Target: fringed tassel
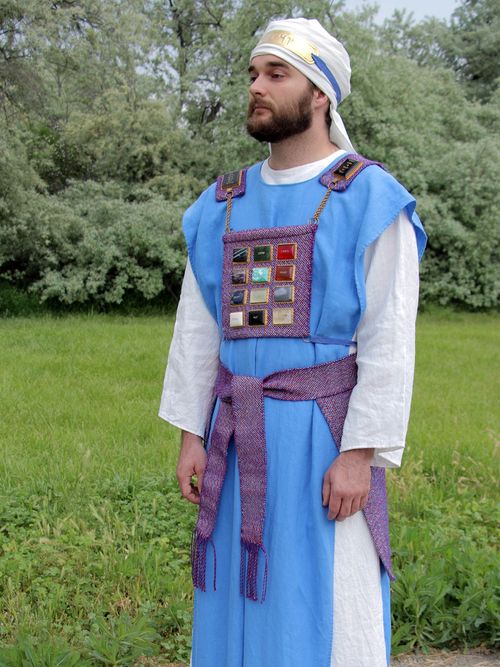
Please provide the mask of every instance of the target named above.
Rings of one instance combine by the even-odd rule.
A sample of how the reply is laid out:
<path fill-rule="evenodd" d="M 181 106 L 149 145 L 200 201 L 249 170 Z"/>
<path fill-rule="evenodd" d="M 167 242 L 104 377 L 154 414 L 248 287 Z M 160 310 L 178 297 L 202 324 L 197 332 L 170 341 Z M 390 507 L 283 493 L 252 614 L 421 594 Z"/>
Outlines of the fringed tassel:
<path fill-rule="evenodd" d="M 265 601 L 267 587 L 268 573 L 268 555 L 263 545 L 241 543 L 240 570 L 240 593 L 250 599 L 258 601 L 257 579 L 258 575 L 258 570 L 259 552 L 262 550 L 265 560 L 264 576 L 262 584 L 261 603 Z M 245 563 L 246 559 L 246 575 L 245 574 Z"/>
<path fill-rule="evenodd" d="M 195 528 L 192 535 L 191 548 L 191 555 L 192 577 L 193 585 L 205 592 L 206 590 L 206 568 L 207 548 L 208 544 L 211 544 L 214 556 L 214 566 L 213 589 L 216 590 L 216 551 L 214 543 L 211 538 L 207 539 L 201 537 Z"/>

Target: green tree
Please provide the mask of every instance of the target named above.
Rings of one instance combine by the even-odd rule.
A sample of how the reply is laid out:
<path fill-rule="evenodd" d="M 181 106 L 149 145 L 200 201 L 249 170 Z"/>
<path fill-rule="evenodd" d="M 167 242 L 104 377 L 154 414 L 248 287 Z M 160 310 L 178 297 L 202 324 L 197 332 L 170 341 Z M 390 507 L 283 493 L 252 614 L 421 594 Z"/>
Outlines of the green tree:
<path fill-rule="evenodd" d="M 2 150 L 0 157 L 0 275 L 23 288 L 32 285 L 43 298 L 105 303 L 136 293 L 149 300 L 159 284 L 157 270 L 164 270 L 163 288 L 177 289 L 181 272 L 168 261 L 146 261 L 132 249 L 142 247 L 162 206 L 179 229 L 181 208 L 224 171 L 255 162 L 267 155 L 267 147 L 248 138 L 244 126 L 248 95 L 248 55 L 267 23 L 272 17 L 296 15 L 315 17 L 346 44 L 351 55 L 353 92 L 340 109 L 358 151 L 381 160 L 419 198 L 419 210 L 431 235 L 423 272 L 423 298 L 477 308 L 494 306 L 498 297 L 493 270 L 498 196 L 492 184 L 498 179 L 496 157 L 485 168 L 480 149 L 492 157 L 498 150 L 498 91 L 495 66 L 475 58 L 467 31 L 477 29 L 477 48 L 485 61 L 498 32 L 498 12 L 491 0 L 463 0 L 450 24 L 437 20 L 417 23 L 400 11 L 380 29 L 375 23 L 373 7 L 349 13 L 342 2 L 277 0 L 272 6 L 262 0 L 215 3 L 210 0 L 77 0 L 5 0 L 0 6 L 0 123 Z M 116 250 L 100 262 L 109 268 L 96 289 L 85 282 L 92 248 L 97 250 L 101 242 Z M 117 213 L 108 210 L 106 240 L 98 230 L 100 217 L 81 212 L 78 196 L 91 198 L 95 205 L 107 197 Z M 141 225 L 146 233 L 140 244 L 130 246 L 119 232 L 121 219 L 140 236 Z M 173 232 L 154 239 L 168 255 Z M 123 290 L 111 288 L 113 273 L 119 273 Z M 140 286 L 133 275 L 152 273 Z M 73 244 L 86 248 L 84 257 Z"/>
<path fill-rule="evenodd" d="M 389 52 L 404 55 L 422 65 L 452 69 L 460 82 L 464 85 L 470 97 L 487 103 L 498 88 L 500 76 L 500 61 L 498 57 L 500 50 L 500 4 L 494 0 L 462 0 L 453 13 L 449 23 L 432 18 L 416 24 L 411 15 L 403 11 L 396 11 L 390 20 L 386 20 L 381 31 L 381 46 Z"/>
<path fill-rule="evenodd" d="M 453 13 L 451 25 L 451 37 L 448 48 L 448 55 L 456 72 L 467 87 L 472 96 L 482 101 L 488 101 L 497 88 L 500 78 L 500 4 L 495 0 L 464 0 Z"/>

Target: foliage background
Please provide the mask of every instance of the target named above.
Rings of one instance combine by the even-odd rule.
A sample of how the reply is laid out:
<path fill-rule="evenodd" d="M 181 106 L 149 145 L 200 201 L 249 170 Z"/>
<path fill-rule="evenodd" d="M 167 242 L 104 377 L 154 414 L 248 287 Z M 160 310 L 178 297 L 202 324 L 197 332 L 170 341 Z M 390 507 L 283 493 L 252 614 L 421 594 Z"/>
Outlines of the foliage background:
<path fill-rule="evenodd" d="M 315 0 L 306 2 L 250 0 L 56 0 L 0 0 L 0 311 L 4 314 L 36 310 L 41 302 L 61 308 L 80 306 L 104 309 L 117 305 L 164 304 L 177 298 L 185 259 L 180 224 L 183 209 L 220 173 L 265 157 L 266 148 L 247 137 L 244 130 L 248 53 L 270 17 L 298 15 L 317 18 L 347 45 L 353 65 L 352 93 L 340 109 L 359 152 L 380 160 L 414 193 L 431 240 L 422 268 L 422 303 L 454 304 L 471 309 L 488 309 L 498 305 L 498 183 L 500 179 L 499 92 L 500 5 L 494 0 L 461 0 L 449 22 L 430 19 L 417 23 L 401 11 L 382 26 L 375 25 L 373 8 L 350 13 L 342 2 Z"/>

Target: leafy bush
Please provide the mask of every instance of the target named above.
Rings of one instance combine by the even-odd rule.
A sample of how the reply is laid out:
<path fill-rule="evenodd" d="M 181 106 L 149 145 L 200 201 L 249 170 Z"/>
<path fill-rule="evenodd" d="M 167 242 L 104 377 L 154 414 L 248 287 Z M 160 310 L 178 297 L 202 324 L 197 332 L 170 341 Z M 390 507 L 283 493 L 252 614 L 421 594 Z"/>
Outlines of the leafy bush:
<path fill-rule="evenodd" d="M 52 305 L 87 304 L 103 308 L 132 301 L 138 305 L 178 294 L 183 260 L 179 225 L 182 209 L 218 174 L 264 158 L 268 147 L 249 138 L 243 128 L 248 85 L 247 58 L 258 34 L 271 16 L 292 12 L 289 1 L 219 3 L 217 21 L 204 3 L 188 3 L 179 11 L 154 2 L 145 10 L 129 0 L 115 4 L 97 0 L 77 14 L 64 4 L 28 1 L 12 5 L 0 20 L 5 35 L 3 72 L 7 86 L 0 98 L 0 242 L 0 278 Z M 450 24 L 431 19 L 415 25 L 401 14 L 380 27 L 373 22 L 373 7 L 350 13 L 339 3 L 311 2 L 295 4 L 292 11 L 317 18 L 346 44 L 352 60 L 352 92 L 340 109 L 358 151 L 382 162 L 418 198 L 420 214 L 429 233 L 429 247 L 423 262 L 421 302 L 455 305 L 472 309 L 496 308 L 498 301 L 497 261 L 500 160 L 498 67 L 490 58 L 497 37 L 499 12 L 493 0 L 461 1 Z M 12 313 L 17 309 L 9 304 L 2 311 Z"/>
<path fill-rule="evenodd" d="M 60 196 L 49 196 L 32 193 L 17 217 L 6 221 L 0 228 L 0 267 L 4 278 L 33 292 L 43 301 L 58 302 L 65 304 L 91 303 L 101 305 L 122 303 L 128 299 L 138 297 L 147 302 L 167 291 L 172 294 L 178 289 L 185 262 L 181 223 L 183 204 L 166 202 L 163 197 L 145 188 L 135 192 L 136 201 L 126 201 L 124 188 L 116 183 L 79 182 L 69 186 Z"/>

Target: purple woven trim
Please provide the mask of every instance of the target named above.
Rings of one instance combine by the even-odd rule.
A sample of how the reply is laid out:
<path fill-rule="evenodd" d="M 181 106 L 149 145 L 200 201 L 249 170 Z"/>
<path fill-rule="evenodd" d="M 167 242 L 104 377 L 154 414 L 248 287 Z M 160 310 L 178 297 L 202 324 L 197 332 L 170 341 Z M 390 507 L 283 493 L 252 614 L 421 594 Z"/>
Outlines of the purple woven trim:
<path fill-rule="evenodd" d="M 266 450 L 264 420 L 264 397 L 293 401 L 316 400 L 324 415 L 336 443 L 339 448 L 350 396 L 357 379 L 356 355 L 352 354 L 339 360 L 310 367 L 276 372 L 261 380 L 251 376 L 236 376 L 220 364 L 215 390 L 220 400 L 219 411 L 213 428 L 202 490 L 198 521 L 193 538 L 192 555 L 193 584 L 205 591 L 206 550 L 209 543 L 215 548 L 211 539 L 215 526 L 220 494 L 225 475 L 227 451 L 230 439 L 234 436 L 240 475 L 240 490 L 242 511 L 241 532 L 240 591 L 252 600 L 258 600 L 258 553 L 263 552 L 265 563 L 261 597 L 261 603 L 265 599 L 268 568 L 268 557 L 263 544 L 267 479 L 266 472 Z M 364 511 L 378 553 L 391 578 L 393 578 L 390 555 L 384 469 L 372 468 L 372 485 L 367 506 Z"/>
<path fill-rule="evenodd" d="M 367 167 L 371 165 L 376 165 L 384 169 L 385 169 L 384 165 L 380 162 L 368 160 L 368 159 L 356 153 L 353 153 L 343 156 L 325 173 L 320 177 L 320 181 L 326 188 L 330 185 L 332 181 L 336 180 L 335 184 L 332 189 L 337 192 L 341 192 L 346 190 L 354 179 Z M 342 177 L 337 181 L 338 176 L 334 172 L 340 165 L 348 159 L 355 160 L 362 163 L 361 167 L 351 175 L 346 178 Z"/>
<path fill-rule="evenodd" d="M 224 338 L 231 339 L 270 337 L 305 337 L 309 336 L 312 270 L 314 242 L 317 225 L 312 224 L 305 225 L 258 229 L 233 232 L 223 235 L 224 249 L 224 256 L 222 290 L 222 313 Z M 267 324 L 263 326 L 253 326 L 229 327 L 230 312 L 243 311 L 246 323 L 249 310 L 263 310 L 267 312 Z M 293 324 L 288 325 L 276 325 L 272 323 L 272 308 L 293 308 L 294 314 Z M 275 260 L 277 244 L 297 243 L 296 260 Z M 294 286 L 294 302 L 273 303 L 273 287 Z M 274 282 L 274 273 L 276 266 L 293 265 L 295 269 L 294 281 L 286 282 Z M 266 262 L 253 262 L 253 247 L 262 245 L 273 245 L 273 259 Z M 265 304 L 249 304 L 249 295 L 252 288 L 269 287 L 269 301 Z M 271 283 L 251 283 L 252 268 L 271 268 Z M 247 302 L 243 305 L 236 307 L 230 305 L 231 294 L 235 288 L 247 290 Z M 249 248 L 249 262 L 240 264 L 233 263 L 233 249 L 240 247 Z M 232 272 L 239 269 L 248 271 L 248 279 L 246 284 L 232 285 Z"/>
<path fill-rule="evenodd" d="M 371 485 L 367 504 L 363 511 L 377 552 L 391 579 L 395 579 L 392 566 L 389 533 L 385 470 L 384 468 L 371 467 Z M 346 391 L 335 396 L 335 401 L 330 397 L 317 398 L 317 402 L 321 409 L 339 451 L 341 445 L 343 426 L 349 405 L 350 391 Z"/>
<path fill-rule="evenodd" d="M 364 512 L 377 552 L 390 578 L 394 580 L 395 578 L 392 567 L 388 517 L 385 469 L 378 467 L 371 467 L 371 486 L 367 503 Z"/>
<path fill-rule="evenodd" d="M 241 170 L 237 170 L 233 173 L 240 173 L 240 184 L 232 189 L 232 194 L 233 198 L 236 197 L 241 196 L 245 193 L 246 187 L 246 176 L 248 169 L 248 167 Z M 216 183 L 216 201 L 226 201 L 228 192 L 229 191 L 222 186 L 225 174 L 218 177 Z"/>

